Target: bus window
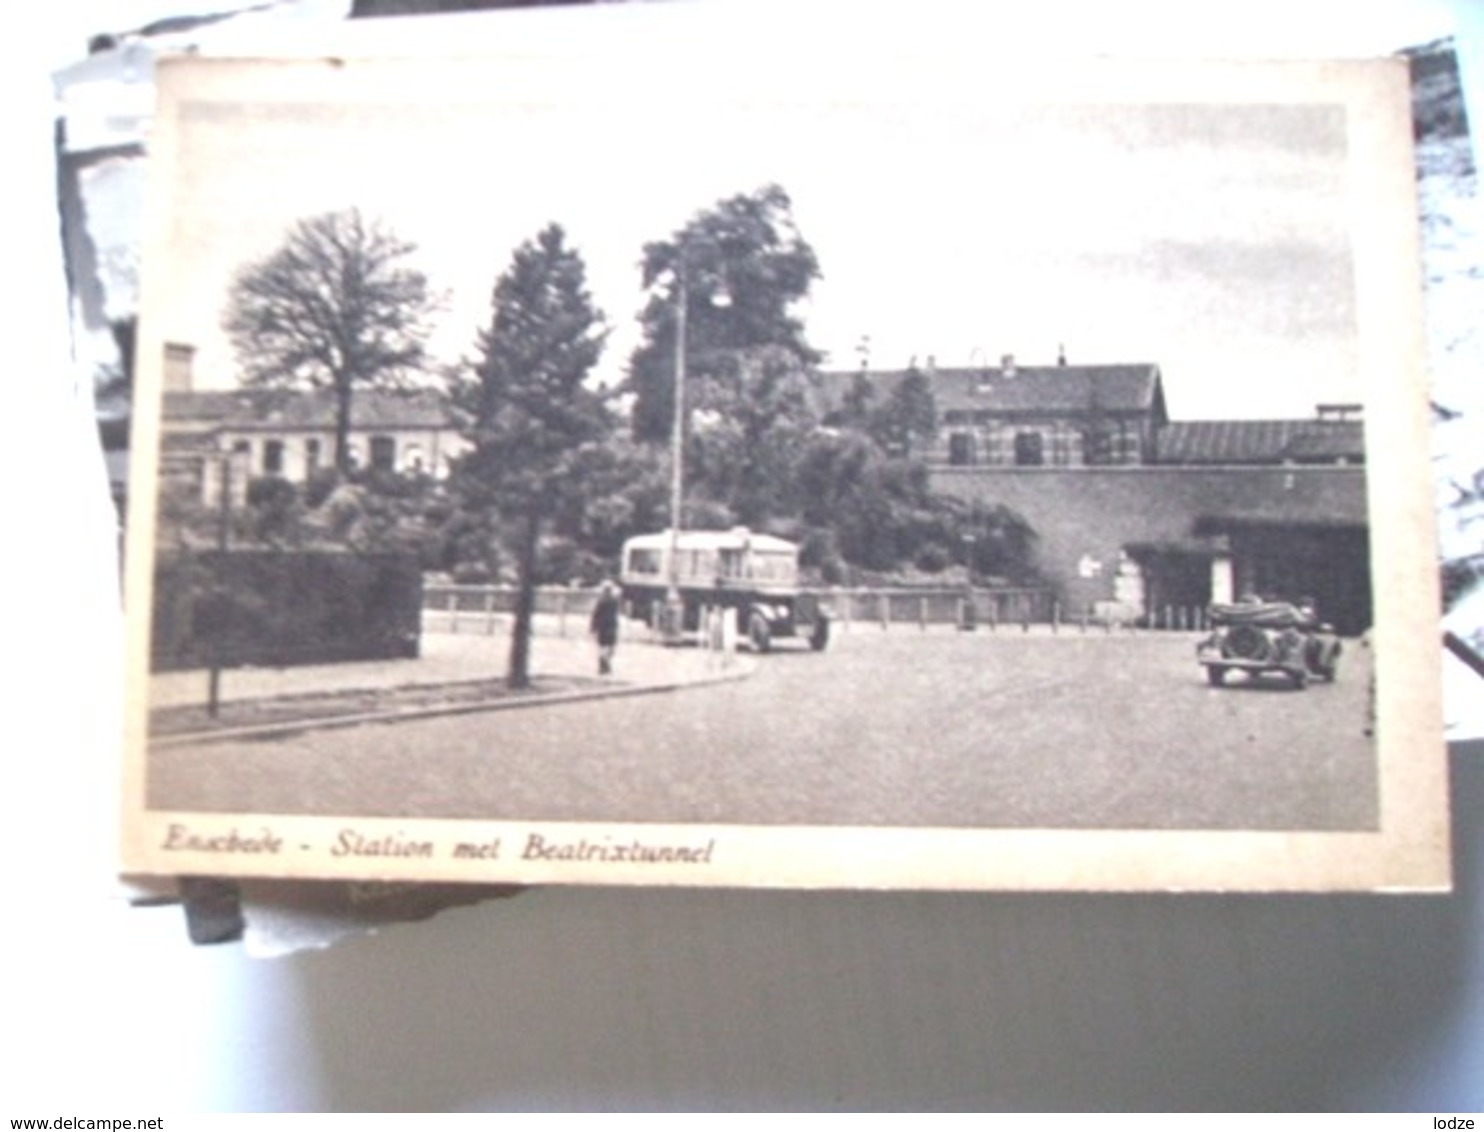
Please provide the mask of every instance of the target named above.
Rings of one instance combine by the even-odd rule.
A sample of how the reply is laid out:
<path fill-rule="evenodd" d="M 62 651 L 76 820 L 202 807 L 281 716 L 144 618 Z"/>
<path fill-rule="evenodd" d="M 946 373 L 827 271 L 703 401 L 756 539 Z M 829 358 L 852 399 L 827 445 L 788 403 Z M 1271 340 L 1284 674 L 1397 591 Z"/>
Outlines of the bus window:
<path fill-rule="evenodd" d="M 709 550 L 681 551 L 680 566 L 681 577 L 700 584 L 709 584 L 716 574 L 716 552 Z"/>
<path fill-rule="evenodd" d="M 751 574 L 754 580 L 781 583 L 792 583 L 796 577 L 796 569 L 795 560 L 792 554 L 766 553 L 753 552 Z"/>
<path fill-rule="evenodd" d="M 629 553 L 626 573 L 641 575 L 653 575 L 658 576 L 661 572 L 662 565 L 661 554 L 657 549 L 641 548 L 632 548 Z"/>

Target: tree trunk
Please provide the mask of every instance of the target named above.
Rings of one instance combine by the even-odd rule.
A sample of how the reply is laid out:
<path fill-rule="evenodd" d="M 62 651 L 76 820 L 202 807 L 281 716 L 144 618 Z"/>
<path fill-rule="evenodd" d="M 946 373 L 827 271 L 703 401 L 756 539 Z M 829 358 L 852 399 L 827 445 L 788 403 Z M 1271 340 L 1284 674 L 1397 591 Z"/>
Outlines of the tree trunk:
<path fill-rule="evenodd" d="M 524 689 L 530 686 L 530 658 L 535 598 L 535 581 L 541 519 L 538 512 L 534 511 L 523 517 L 524 524 L 517 553 L 517 591 L 514 622 L 506 685 L 512 689 Z"/>
<path fill-rule="evenodd" d="M 335 410 L 334 466 L 339 476 L 345 478 L 351 471 L 349 442 L 351 425 L 352 381 L 348 374 L 336 376 L 334 384 Z"/>

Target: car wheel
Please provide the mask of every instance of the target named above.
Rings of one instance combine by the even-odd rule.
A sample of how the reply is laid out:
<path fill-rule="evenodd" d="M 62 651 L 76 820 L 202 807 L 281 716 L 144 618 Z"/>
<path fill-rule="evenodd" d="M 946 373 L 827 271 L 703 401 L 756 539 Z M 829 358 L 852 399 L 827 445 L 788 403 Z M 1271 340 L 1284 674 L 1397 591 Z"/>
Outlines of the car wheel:
<path fill-rule="evenodd" d="M 749 623 L 749 638 L 755 650 L 761 653 L 769 652 L 771 648 L 771 627 L 766 618 L 759 614 L 754 614 Z"/>
<path fill-rule="evenodd" d="M 1307 687 L 1308 679 L 1308 674 L 1306 670 L 1300 669 L 1289 672 L 1290 681 L 1294 690 L 1302 690 Z"/>
<path fill-rule="evenodd" d="M 830 625 L 827 618 L 821 617 L 814 624 L 809 639 L 809 645 L 813 651 L 823 651 L 828 644 L 830 632 Z"/>
<path fill-rule="evenodd" d="M 1337 645 L 1328 654 L 1321 668 L 1321 675 L 1326 682 L 1332 683 L 1336 680 L 1340 650 Z"/>
<path fill-rule="evenodd" d="M 1226 671 L 1224 667 L 1217 665 L 1208 665 L 1206 669 L 1206 674 L 1208 682 L 1211 686 L 1222 686 L 1224 682 Z"/>

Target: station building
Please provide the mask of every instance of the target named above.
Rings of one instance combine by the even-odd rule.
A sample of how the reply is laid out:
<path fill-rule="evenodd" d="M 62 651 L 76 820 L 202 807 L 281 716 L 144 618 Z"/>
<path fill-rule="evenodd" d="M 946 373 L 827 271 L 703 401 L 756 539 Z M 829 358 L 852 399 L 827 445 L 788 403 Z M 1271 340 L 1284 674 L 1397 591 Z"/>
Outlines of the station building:
<path fill-rule="evenodd" d="M 1065 618 L 1165 621 L 1244 594 L 1316 600 L 1323 616 L 1346 632 L 1360 632 L 1371 623 L 1371 586 L 1363 424 L 1358 404 L 1317 405 L 1312 418 L 1255 420 L 1170 420 L 1157 364 L 1022 366 L 1008 356 L 996 367 L 925 368 L 937 409 L 937 433 L 926 455 L 936 491 L 1014 509 L 1037 531 L 1039 565 L 1056 592 Z M 827 398 L 835 404 L 863 380 L 879 405 L 909 371 L 866 371 L 823 375 Z"/>

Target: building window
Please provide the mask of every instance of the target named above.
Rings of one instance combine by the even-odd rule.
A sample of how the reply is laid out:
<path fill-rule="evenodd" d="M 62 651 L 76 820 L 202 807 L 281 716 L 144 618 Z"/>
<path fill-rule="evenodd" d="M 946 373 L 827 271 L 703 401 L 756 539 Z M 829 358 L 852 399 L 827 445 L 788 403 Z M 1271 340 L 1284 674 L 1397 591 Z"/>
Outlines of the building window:
<path fill-rule="evenodd" d="M 1041 432 L 1018 432 L 1014 439 L 1014 447 L 1015 465 L 1020 466 L 1041 466 L 1044 462 L 1044 442 Z"/>
<path fill-rule="evenodd" d="M 390 472 L 395 470 L 396 464 L 396 443 L 394 437 L 381 435 L 370 437 L 370 467 L 376 471 Z"/>
<path fill-rule="evenodd" d="M 319 469 L 322 453 L 321 441 L 317 438 L 310 438 L 305 440 L 304 459 L 305 476 L 306 480 L 312 478 Z"/>
<path fill-rule="evenodd" d="M 1086 429 L 1083 438 L 1083 456 L 1085 465 L 1100 466 L 1114 463 L 1115 445 L 1115 431 L 1109 424 L 1101 423 Z"/>
<path fill-rule="evenodd" d="M 283 471 L 284 457 L 284 441 L 275 439 L 271 439 L 264 442 L 263 449 L 262 471 L 266 475 L 281 475 Z"/>
<path fill-rule="evenodd" d="M 957 431 L 950 434 L 949 439 L 949 464 L 953 466 L 971 466 L 975 464 L 975 446 L 973 433 L 965 431 Z"/>

